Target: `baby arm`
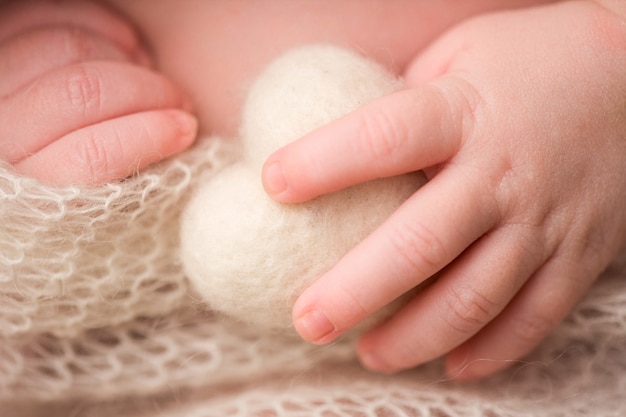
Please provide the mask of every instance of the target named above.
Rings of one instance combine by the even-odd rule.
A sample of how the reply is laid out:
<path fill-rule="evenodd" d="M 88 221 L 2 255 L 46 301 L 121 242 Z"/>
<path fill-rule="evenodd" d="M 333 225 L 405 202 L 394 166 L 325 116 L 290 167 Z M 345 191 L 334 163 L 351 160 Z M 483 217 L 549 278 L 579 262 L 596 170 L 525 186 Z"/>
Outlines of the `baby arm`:
<path fill-rule="evenodd" d="M 7 161 L 19 172 L 54 185 L 84 184 L 95 185 L 122 178 L 152 163 L 184 149 L 194 140 L 197 122 L 188 112 L 190 106 L 180 90 L 163 76 L 150 69 L 150 61 L 132 28 L 118 16 L 93 2 L 77 1 L 54 2 L 36 0 L 32 1 L 9 1 L 0 7 L 0 159 Z"/>
<path fill-rule="evenodd" d="M 489 375 L 530 351 L 564 318 L 626 241 L 626 136 L 626 12 L 623 2 L 573 1 L 545 7 L 482 16 L 459 25 L 436 42 L 406 70 L 407 90 L 383 98 L 302 138 L 271 155 L 263 169 L 266 191 L 279 201 L 298 202 L 360 182 L 422 169 L 430 179 L 390 219 L 303 293 L 292 310 L 296 329 L 306 341 L 328 343 L 370 314 L 431 277 L 437 278 L 394 316 L 362 337 L 358 351 L 364 364 L 375 371 L 395 372 L 447 354 L 447 371 L 451 377 L 470 379 Z"/>

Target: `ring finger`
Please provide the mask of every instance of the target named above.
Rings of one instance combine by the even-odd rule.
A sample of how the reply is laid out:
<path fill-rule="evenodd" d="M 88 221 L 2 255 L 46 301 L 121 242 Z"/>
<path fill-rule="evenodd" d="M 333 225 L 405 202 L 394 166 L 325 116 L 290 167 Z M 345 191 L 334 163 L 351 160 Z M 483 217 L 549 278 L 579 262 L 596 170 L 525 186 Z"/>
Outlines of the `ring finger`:
<path fill-rule="evenodd" d="M 465 252 L 461 257 L 442 272 L 437 281 L 419 294 L 402 310 L 388 321 L 364 335 L 359 345 L 359 354 L 367 368 L 384 372 L 393 372 L 421 364 L 443 355 L 477 333 L 500 313 L 535 269 L 543 262 L 542 251 L 531 245 L 521 245 L 520 241 L 530 241 L 530 233 L 520 225 L 500 228 L 484 236 Z M 511 231 L 510 227 L 520 227 L 522 231 Z M 520 239 L 510 239 L 513 234 Z"/>

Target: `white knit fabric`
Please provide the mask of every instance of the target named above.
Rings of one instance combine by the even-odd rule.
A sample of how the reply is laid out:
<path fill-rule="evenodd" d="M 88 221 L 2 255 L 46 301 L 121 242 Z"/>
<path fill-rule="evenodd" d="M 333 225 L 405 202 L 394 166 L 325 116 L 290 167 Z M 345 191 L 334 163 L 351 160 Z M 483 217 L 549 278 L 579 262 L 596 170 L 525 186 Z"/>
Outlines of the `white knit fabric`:
<path fill-rule="evenodd" d="M 210 417 L 301 417 L 392 417 L 625 416 L 626 408 L 626 262 L 618 262 L 606 272 L 572 314 L 536 351 L 497 376 L 479 383 L 462 385 L 446 381 L 437 362 L 394 376 L 378 376 L 362 370 L 354 359 L 352 340 L 344 339 L 324 348 L 309 345 L 288 334 L 268 332 L 232 321 L 208 310 L 188 284 L 180 266 L 178 232 L 180 212 L 195 186 L 212 177 L 239 155 L 236 144 L 217 138 L 205 138 L 189 151 L 119 183 L 94 189 L 53 188 L 15 174 L 7 165 L 0 165 L 0 417 Z"/>

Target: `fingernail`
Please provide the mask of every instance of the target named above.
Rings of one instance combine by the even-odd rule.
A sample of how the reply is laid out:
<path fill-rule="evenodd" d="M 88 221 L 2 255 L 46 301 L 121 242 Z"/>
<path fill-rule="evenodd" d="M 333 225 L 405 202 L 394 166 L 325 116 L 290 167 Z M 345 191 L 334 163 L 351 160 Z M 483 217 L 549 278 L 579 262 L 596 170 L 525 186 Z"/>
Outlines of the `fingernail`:
<path fill-rule="evenodd" d="M 309 311 L 296 320 L 295 325 L 297 331 L 304 339 L 313 343 L 325 343 L 328 336 L 329 336 L 336 331 L 335 327 L 321 311 L 315 309 Z"/>
<path fill-rule="evenodd" d="M 281 193 L 287 189 L 287 183 L 284 176 L 281 164 L 278 161 L 271 164 L 265 169 L 264 178 L 264 184 L 266 191 L 270 194 L 275 195 Z"/>
<path fill-rule="evenodd" d="M 180 134 L 179 137 L 181 141 L 186 143 L 193 141 L 196 135 L 198 126 L 198 122 L 196 118 L 189 114 L 181 111 L 172 111 L 171 114 L 172 119 L 176 126 Z"/>
<path fill-rule="evenodd" d="M 376 372 L 385 373 L 389 373 L 393 372 L 393 368 L 383 359 L 375 352 L 371 351 L 373 352 L 368 352 L 360 356 L 360 360 L 364 367 L 372 371 Z"/>

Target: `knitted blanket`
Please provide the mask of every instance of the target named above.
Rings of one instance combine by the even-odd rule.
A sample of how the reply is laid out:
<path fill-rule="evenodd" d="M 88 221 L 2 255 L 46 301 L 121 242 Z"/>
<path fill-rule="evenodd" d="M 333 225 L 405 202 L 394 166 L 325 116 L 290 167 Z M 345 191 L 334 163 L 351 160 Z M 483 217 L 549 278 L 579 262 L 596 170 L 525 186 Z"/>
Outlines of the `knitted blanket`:
<path fill-rule="evenodd" d="M 246 416 L 393 417 L 622 416 L 626 413 L 626 263 L 617 259 L 568 318 L 537 350 L 502 373 L 478 383 L 460 384 L 446 380 L 438 362 L 396 375 L 384 376 L 368 373 L 359 366 L 354 356 L 354 341 L 348 336 L 326 347 L 310 346 L 289 332 L 269 332 L 234 321 L 207 309 L 189 284 L 180 264 L 178 228 L 181 210 L 196 186 L 212 177 L 237 157 L 237 142 L 209 136 L 184 153 L 119 183 L 91 189 L 50 187 L 15 174 L 9 166 L 0 164 L 0 417 L 148 417 L 241 417 Z"/>

